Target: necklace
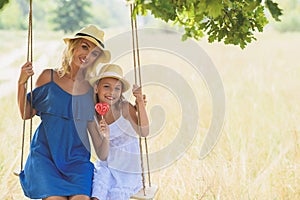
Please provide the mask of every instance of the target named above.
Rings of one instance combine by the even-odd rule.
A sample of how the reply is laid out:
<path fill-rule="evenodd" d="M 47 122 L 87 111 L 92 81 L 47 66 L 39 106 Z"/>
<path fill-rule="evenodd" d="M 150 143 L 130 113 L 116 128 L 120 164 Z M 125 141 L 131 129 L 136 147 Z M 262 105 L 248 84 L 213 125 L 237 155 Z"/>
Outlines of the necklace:
<path fill-rule="evenodd" d="M 73 83 L 76 79 L 74 77 L 73 79 L 71 75 L 65 75 L 66 78 L 73 81 Z"/>

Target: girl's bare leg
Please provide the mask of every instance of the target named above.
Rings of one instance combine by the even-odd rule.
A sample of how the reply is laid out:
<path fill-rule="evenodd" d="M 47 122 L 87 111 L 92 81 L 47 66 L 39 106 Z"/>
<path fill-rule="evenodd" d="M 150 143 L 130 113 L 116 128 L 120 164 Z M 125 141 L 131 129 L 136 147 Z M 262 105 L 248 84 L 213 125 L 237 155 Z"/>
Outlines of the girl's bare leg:
<path fill-rule="evenodd" d="M 67 199 L 72 200 L 90 200 L 90 197 L 89 197 L 85 195 L 73 195 L 75 196 L 71 196 Z"/>
<path fill-rule="evenodd" d="M 41 199 L 44 200 L 68 200 L 68 198 L 67 197 L 59 196 L 51 196 L 49 197 Z"/>

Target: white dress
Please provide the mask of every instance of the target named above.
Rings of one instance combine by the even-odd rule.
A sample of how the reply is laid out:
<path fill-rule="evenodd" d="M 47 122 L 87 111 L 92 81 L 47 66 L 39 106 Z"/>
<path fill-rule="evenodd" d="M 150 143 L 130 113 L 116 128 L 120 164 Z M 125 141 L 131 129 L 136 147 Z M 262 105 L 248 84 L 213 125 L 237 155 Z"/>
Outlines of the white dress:
<path fill-rule="evenodd" d="M 96 197 L 100 200 L 128 200 L 131 196 L 139 191 L 142 187 L 141 173 L 140 154 L 139 145 L 137 135 L 135 131 L 128 120 L 124 118 L 121 113 L 121 116 L 113 123 L 109 125 L 110 131 L 110 146 L 109 153 L 108 157 L 106 161 L 97 160 L 95 164 L 95 169 L 94 173 L 93 184 L 92 197 Z"/>

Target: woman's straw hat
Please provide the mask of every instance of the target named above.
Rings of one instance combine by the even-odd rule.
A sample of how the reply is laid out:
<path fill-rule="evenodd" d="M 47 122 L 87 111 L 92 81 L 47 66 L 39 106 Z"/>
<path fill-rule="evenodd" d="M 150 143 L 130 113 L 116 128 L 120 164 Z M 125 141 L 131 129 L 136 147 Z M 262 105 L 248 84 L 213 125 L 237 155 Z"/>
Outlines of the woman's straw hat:
<path fill-rule="evenodd" d="M 123 92 L 127 91 L 130 87 L 130 83 L 123 77 L 123 73 L 122 69 L 119 65 L 113 64 L 108 64 L 104 65 L 96 76 L 90 79 L 90 81 L 89 81 L 92 86 L 98 82 L 100 80 L 104 78 L 113 78 L 117 79 L 122 82 L 123 86 L 122 91 Z"/>
<path fill-rule="evenodd" d="M 111 55 L 109 51 L 107 50 L 105 50 L 104 41 L 104 32 L 94 25 L 89 25 L 83 28 L 73 36 L 64 38 L 64 42 L 67 43 L 71 40 L 81 38 L 88 40 L 93 43 L 97 46 L 103 51 L 99 58 L 98 58 L 97 62 L 106 63 L 110 61 L 111 57 Z"/>

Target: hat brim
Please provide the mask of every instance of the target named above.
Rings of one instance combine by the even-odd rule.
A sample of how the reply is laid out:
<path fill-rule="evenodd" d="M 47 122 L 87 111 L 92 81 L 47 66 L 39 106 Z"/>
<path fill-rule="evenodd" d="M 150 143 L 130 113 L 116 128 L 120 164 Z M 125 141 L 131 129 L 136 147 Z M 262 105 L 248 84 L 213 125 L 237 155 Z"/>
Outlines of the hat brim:
<path fill-rule="evenodd" d="M 126 92 L 130 87 L 130 83 L 125 79 L 118 76 L 112 76 L 114 75 L 108 76 L 103 76 L 99 75 L 101 76 L 96 76 L 90 79 L 89 82 L 91 86 L 93 86 L 100 80 L 104 78 L 114 78 L 122 82 L 123 85 L 122 92 Z"/>
<path fill-rule="evenodd" d="M 93 38 L 88 36 L 76 36 L 72 37 L 68 37 L 64 38 L 63 39 L 66 44 L 71 40 L 83 38 L 81 39 L 85 39 L 91 42 L 101 49 L 102 50 L 102 54 L 100 56 L 97 60 L 97 62 L 106 63 L 108 63 L 111 59 L 111 54 L 109 50 L 106 50 L 99 44 L 100 43 Z"/>

